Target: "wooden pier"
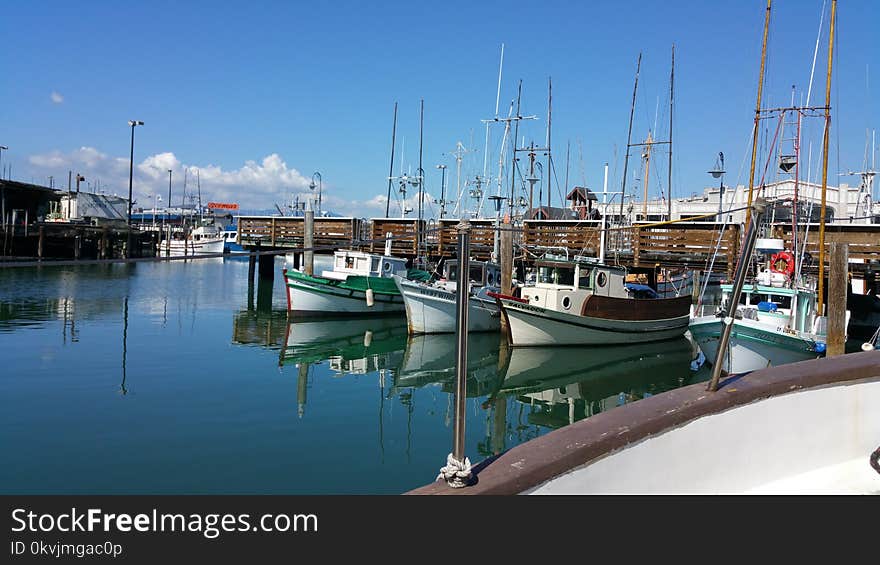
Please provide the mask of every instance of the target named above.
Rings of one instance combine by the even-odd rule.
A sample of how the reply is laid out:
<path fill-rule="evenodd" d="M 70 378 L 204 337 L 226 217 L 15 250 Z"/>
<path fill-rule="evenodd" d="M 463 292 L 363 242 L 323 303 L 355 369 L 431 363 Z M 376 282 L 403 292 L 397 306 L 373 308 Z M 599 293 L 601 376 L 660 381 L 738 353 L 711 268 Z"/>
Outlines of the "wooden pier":
<path fill-rule="evenodd" d="M 657 267 L 706 269 L 715 254 L 712 270 L 731 276 L 740 250 L 741 228 L 738 224 L 723 225 L 712 222 L 694 221 L 660 225 L 641 221 L 623 228 L 608 228 L 606 232 L 606 261 L 634 268 Z M 411 258 L 417 255 L 417 220 L 413 218 L 315 218 L 315 246 L 330 252 L 338 248 L 352 248 L 379 253 L 383 252 L 388 234 L 392 237 L 391 254 Z M 563 254 L 598 257 L 603 222 L 596 220 L 527 220 L 514 228 L 513 241 L 519 250 L 516 255 L 529 262 L 545 251 L 554 249 Z M 303 247 L 303 217 L 254 217 L 239 217 L 239 243 L 252 249 L 259 240 L 262 250 Z M 838 242 L 850 244 L 850 258 L 864 261 L 880 259 L 880 224 L 834 224 L 826 224 L 826 246 Z M 435 222 L 422 220 L 421 225 L 424 235 L 423 250 L 431 260 L 453 257 L 456 252 L 456 219 L 446 218 Z M 493 250 L 495 233 L 494 219 L 472 219 L 471 254 L 475 260 L 488 260 Z M 809 228 L 807 250 L 815 260 L 818 256 L 818 223 Z M 773 236 L 785 240 L 787 249 L 791 247 L 791 225 L 779 223 L 772 227 Z M 803 229 L 798 234 L 803 239 Z"/>

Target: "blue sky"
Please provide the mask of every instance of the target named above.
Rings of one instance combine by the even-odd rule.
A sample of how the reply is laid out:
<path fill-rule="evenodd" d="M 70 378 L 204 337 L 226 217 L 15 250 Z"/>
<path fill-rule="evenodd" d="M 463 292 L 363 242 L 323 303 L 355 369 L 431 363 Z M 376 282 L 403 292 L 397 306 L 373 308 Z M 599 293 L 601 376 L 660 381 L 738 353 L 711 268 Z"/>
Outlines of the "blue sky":
<path fill-rule="evenodd" d="M 706 174 L 720 150 L 726 155 L 727 184 L 747 183 L 749 143 L 756 93 L 765 4 L 764 0 L 647 2 L 327 2 L 17 2 L 5 4 L 0 25 L 4 42 L 0 77 L 0 145 L 10 146 L 1 157 L 16 179 L 66 185 L 67 170 L 83 173 L 91 184 L 98 179 L 112 192 L 127 193 L 130 118 L 146 122 L 136 130 L 135 190 L 138 203 L 147 204 L 146 194 L 167 195 L 167 168 L 173 168 L 175 202 L 185 166 L 199 171 L 204 199 L 235 201 L 253 209 L 283 205 L 296 193 L 305 193 L 313 171 L 322 173 L 325 207 L 362 217 L 384 213 L 394 101 L 399 102 L 397 164 L 418 167 L 419 100 L 425 98 L 424 160 L 429 194 L 440 196 L 438 163 L 448 164 L 449 187 L 455 191 L 455 161 L 450 155 L 459 140 L 475 151 L 464 158 L 462 177 L 482 173 L 485 129 L 480 120 L 494 115 L 500 45 L 505 44 L 500 112 L 505 115 L 521 78 L 523 83 L 522 113 L 541 117 L 520 128 L 521 138 L 541 144 L 545 139 L 548 76 L 553 80 L 552 140 L 557 178 L 564 185 L 567 146 L 570 142 L 569 186 L 584 183 L 601 191 L 603 163 L 609 162 L 611 190 L 619 190 L 636 59 L 643 54 L 632 142 L 641 141 L 658 118 L 657 138 L 667 138 L 670 49 L 675 42 L 674 196 L 689 195 L 717 182 Z M 829 183 L 838 181 L 837 173 L 864 166 L 866 129 L 878 128 L 880 2 L 866 0 L 839 2 Z M 776 0 L 773 7 L 764 107 L 789 104 L 793 84 L 800 99 L 807 89 L 823 0 Z M 828 21 L 826 14 L 810 103 L 823 105 Z M 666 188 L 666 154 L 654 156 L 650 189 Z M 814 162 L 818 161 L 821 120 L 805 128 L 804 151 L 813 139 Z M 493 126 L 489 170 L 496 171 L 503 128 Z M 630 159 L 630 170 L 639 175 L 638 158 Z M 560 199 L 554 182 L 554 204 Z"/>

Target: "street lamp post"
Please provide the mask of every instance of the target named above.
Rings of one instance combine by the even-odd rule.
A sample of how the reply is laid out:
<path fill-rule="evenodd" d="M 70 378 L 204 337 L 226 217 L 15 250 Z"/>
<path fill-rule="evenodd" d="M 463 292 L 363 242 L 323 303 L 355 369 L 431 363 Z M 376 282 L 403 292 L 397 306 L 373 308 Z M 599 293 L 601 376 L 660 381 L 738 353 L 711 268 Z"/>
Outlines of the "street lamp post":
<path fill-rule="evenodd" d="M 169 181 L 168 198 L 167 202 L 169 207 L 170 207 L 172 200 L 171 201 L 172 195 L 172 170 L 168 168 L 169 177 Z M 166 208 L 166 212 L 163 216 L 162 224 L 164 228 L 164 225 L 166 216 L 168 216 L 168 208 Z M 170 223 L 170 217 L 169 220 Z"/>
<path fill-rule="evenodd" d="M 712 170 L 708 171 L 712 176 L 714 178 L 721 178 L 720 187 L 719 200 L 718 217 L 716 221 L 721 221 L 723 212 L 723 201 L 724 193 L 723 174 L 725 173 L 724 166 L 724 157 L 723 152 L 719 152 L 715 166 Z"/>
<path fill-rule="evenodd" d="M 309 187 L 313 192 L 316 187 L 318 188 L 318 194 L 317 209 L 319 218 L 322 214 L 322 208 L 321 204 L 322 198 L 322 178 L 320 173 L 316 171 L 312 176 L 311 183 L 310 181 Z M 315 181 L 316 176 L 318 180 L 316 185 Z"/>
<path fill-rule="evenodd" d="M 127 233 L 126 257 L 130 256 L 131 238 L 131 224 L 132 202 L 133 170 L 134 128 L 139 125 L 144 125 L 144 121 L 134 120 L 129 120 L 128 124 L 131 128 L 131 139 L 130 162 L 129 194 L 128 203 L 128 209 L 127 224 L 128 228 Z"/>

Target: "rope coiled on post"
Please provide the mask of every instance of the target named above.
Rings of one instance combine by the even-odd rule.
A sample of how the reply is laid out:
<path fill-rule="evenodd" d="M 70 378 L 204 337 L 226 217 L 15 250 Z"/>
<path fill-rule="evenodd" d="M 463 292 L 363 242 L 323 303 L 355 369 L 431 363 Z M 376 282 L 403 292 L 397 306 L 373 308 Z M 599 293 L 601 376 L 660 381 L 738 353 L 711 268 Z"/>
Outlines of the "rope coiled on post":
<path fill-rule="evenodd" d="M 435 480 L 444 479 L 451 488 L 459 488 L 467 486 L 470 482 L 472 477 L 471 466 L 469 459 L 465 457 L 463 462 L 456 459 L 451 452 L 447 457 L 447 465 L 441 468 L 440 472 Z"/>

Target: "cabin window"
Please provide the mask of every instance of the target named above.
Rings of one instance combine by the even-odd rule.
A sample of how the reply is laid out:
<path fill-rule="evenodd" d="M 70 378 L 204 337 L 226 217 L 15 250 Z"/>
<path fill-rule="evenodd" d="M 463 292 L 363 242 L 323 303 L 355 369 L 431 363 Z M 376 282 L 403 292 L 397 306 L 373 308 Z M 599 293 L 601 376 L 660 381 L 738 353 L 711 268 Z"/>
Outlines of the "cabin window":
<path fill-rule="evenodd" d="M 581 267 L 578 282 L 578 287 L 586 289 L 592 289 L 592 269 Z"/>
<path fill-rule="evenodd" d="M 607 282 L 607 274 L 604 272 L 600 272 L 597 277 L 596 282 L 597 286 L 601 288 L 606 286 Z"/>
<path fill-rule="evenodd" d="M 482 284 L 483 272 L 482 267 L 478 265 L 470 267 L 469 278 L 470 281 Z"/>
<path fill-rule="evenodd" d="M 791 309 L 791 297 L 783 295 L 767 295 L 764 299 L 764 301 L 769 302 L 776 304 L 777 308 Z"/>
<path fill-rule="evenodd" d="M 345 268 L 350 269 L 354 269 L 355 264 L 354 257 L 346 256 L 345 259 Z"/>
<path fill-rule="evenodd" d="M 494 279 L 493 274 L 491 271 L 487 273 L 486 282 L 487 285 L 493 285 L 494 283 Z"/>
<path fill-rule="evenodd" d="M 568 296 L 564 296 L 561 302 L 562 306 L 565 310 L 569 310 L 571 306 L 571 298 Z"/>
<path fill-rule="evenodd" d="M 457 279 L 457 265 L 454 264 L 449 266 L 447 275 L 447 279 L 450 281 L 456 281 Z"/>
<path fill-rule="evenodd" d="M 564 285 L 573 285 L 574 281 L 574 268 L 546 267 L 539 267 L 538 279 L 536 280 L 541 283 L 546 283 Z"/>
<path fill-rule="evenodd" d="M 379 267 L 379 259 L 378 257 L 374 257 L 373 259 L 372 257 L 372 262 L 371 271 L 378 271 Z"/>

